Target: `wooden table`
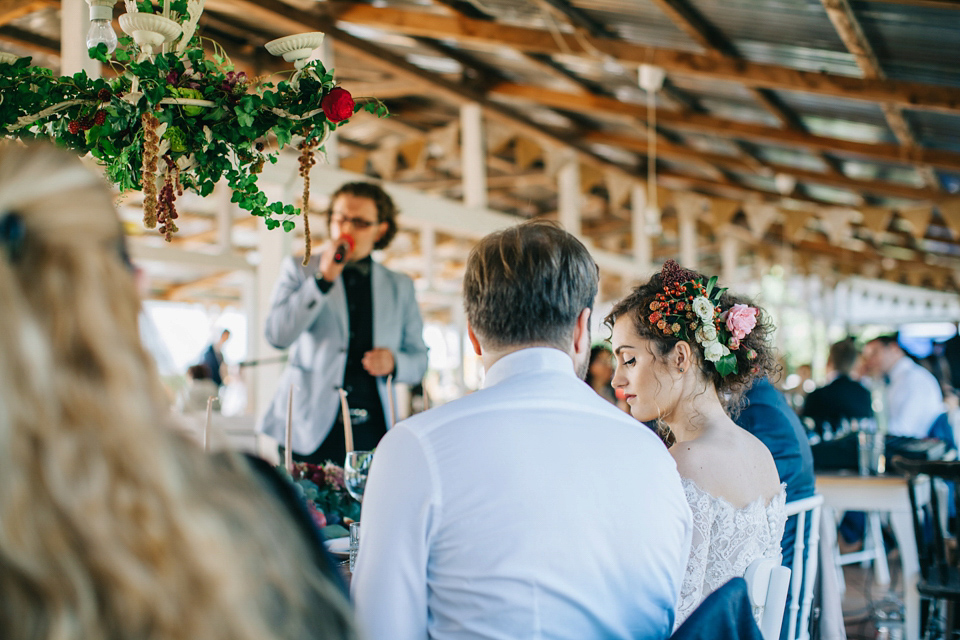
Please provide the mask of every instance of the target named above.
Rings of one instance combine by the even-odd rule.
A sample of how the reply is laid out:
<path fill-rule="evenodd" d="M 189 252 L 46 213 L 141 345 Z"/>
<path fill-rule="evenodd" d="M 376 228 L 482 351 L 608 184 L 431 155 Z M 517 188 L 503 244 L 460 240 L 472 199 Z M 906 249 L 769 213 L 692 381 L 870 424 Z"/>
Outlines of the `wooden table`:
<path fill-rule="evenodd" d="M 893 531 L 897 541 L 901 562 L 905 610 L 904 631 L 906 640 L 919 640 L 920 628 L 920 597 L 917 588 L 920 569 L 906 478 L 899 476 L 861 476 L 853 474 L 825 473 L 816 475 L 816 491 L 824 496 L 824 509 L 837 513 L 845 511 L 874 511 L 888 513 Z M 918 500 L 923 504 L 929 500 L 929 482 L 920 477 L 917 482 Z M 834 517 L 832 513 L 824 513 L 825 517 Z"/>

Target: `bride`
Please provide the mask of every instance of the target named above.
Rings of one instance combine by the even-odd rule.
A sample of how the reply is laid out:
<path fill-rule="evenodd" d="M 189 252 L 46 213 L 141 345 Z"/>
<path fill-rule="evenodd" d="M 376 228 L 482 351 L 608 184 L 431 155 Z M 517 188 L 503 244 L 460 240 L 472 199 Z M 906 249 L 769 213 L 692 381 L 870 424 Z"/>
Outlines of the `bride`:
<path fill-rule="evenodd" d="M 681 589 L 675 626 L 679 625 L 706 596 L 733 577 L 742 576 L 750 563 L 761 557 L 778 557 L 784 526 L 785 485 L 781 485 L 771 453 L 761 441 L 735 424 L 727 412 L 753 380 L 770 372 L 776 366 L 766 341 L 771 328 L 762 309 L 744 303 L 716 287 L 716 279 L 683 269 L 671 259 L 662 270 L 616 305 L 605 320 L 612 329 L 612 339 L 617 365 L 612 385 L 623 393 L 632 415 L 641 422 L 655 421 L 676 462 L 693 516 L 694 530 L 690 556 Z"/>

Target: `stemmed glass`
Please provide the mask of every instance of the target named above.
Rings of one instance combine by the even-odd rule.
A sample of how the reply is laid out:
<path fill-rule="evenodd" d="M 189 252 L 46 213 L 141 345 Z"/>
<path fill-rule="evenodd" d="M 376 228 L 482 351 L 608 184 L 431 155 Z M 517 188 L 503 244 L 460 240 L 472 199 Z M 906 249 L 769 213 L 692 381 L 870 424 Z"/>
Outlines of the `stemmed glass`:
<path fill-rule="evenodd" d="M 344 465 L 344 477 L 345 487 L 350 495 L 359 502 L 362 501 L 366 480 L 373 457 L 373 451 L 352 451 L 347 453 Z"/>
<path fill-rule="evenodd" d="M 360 503 L 362 499 L 368 474 L 373 457 L 373 451 L 352 451 L 347 453 L 344 465 L 344 479 L 345 487 L 350 495 Z M 352 574 L 354 569 L 359 548 L 360 522 L 353 522 L 350 526 L 349 566 Z"/>

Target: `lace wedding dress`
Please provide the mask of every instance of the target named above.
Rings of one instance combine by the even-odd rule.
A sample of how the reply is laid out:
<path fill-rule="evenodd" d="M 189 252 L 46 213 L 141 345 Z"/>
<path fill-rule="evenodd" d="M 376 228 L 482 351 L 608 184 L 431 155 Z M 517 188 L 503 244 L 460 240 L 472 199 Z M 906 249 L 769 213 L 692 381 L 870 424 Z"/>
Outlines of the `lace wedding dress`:
<path fill-rule="evenodd" d="M 675 629 L 692 613 L 705 597 L 734 577 L 742 577 L 750 564 L 759 557 L 779 557 L 785 521 L 785 484 L 781 485 L 780 493 L 766 504 L 762 497 L 739 509 L 725 500 L 711 495 L 687 478 L 682 478 L 682 483 L 693 517 L 693 531 L 690 556 L 683 581 L 676 616 Z M 759 624 L 762 608 L 755 608 L 754 615 Z"/>

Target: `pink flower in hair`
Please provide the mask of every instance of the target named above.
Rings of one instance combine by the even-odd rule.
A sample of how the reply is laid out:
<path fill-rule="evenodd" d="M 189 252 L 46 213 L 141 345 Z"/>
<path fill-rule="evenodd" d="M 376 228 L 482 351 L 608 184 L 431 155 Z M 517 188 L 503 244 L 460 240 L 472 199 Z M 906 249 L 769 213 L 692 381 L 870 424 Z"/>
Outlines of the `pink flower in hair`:
<path fill-rule="evenodd" d="M 744 304 L 734 304 L 724 315 L 726 316 L 725 321 L 727 328 L 737 340 L 742 340 L 755 328 L 757 320 L 758 309 Z"/>

